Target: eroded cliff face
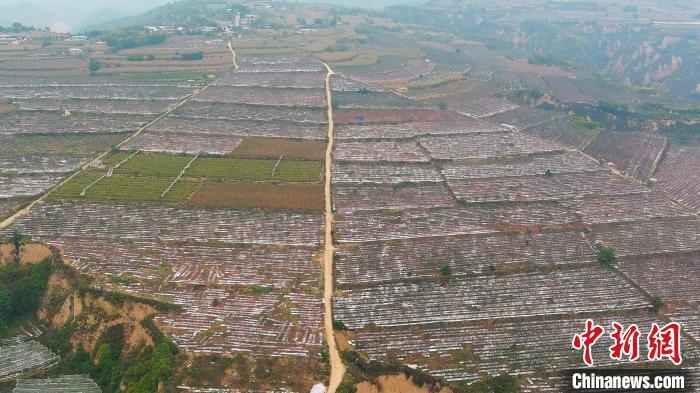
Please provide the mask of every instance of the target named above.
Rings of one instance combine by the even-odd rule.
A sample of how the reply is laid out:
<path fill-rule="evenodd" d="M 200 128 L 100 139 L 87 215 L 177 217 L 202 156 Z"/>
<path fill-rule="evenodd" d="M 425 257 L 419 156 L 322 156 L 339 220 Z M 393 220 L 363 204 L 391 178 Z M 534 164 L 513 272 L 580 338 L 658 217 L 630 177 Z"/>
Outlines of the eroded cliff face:
<path fill-rule="evenodd" d="M 510 33 L 510 40 L 515 47 L 525 53 L 538 53 L 550 58 L 569 63 L 572 67 L 591 70 L 597 69 L 617 81 L 637 86 L 648 87 L 682 96 L 691 96 L 696 94 L 696 87 L 700 82 L 700 75 L 695 71 L 700 64 L 700 57 L 698 51 L 700 40 L 689 34 L 673 34 L 648 26 L 614 26 L 592 23 L 570 24 L 570 25 L 529 22 L 524 24 Z"/>
<path fill-rule="evenodd" d="M 47 289 L 37 316 L 41 320 L 53 329 L 59 329 L 70 323 L 74 324 L 71 340 L 74 349 L 81 345 L 89 352 L 93 351 L 98 341 L 105 331 L 113 326 L 122 325 L 124 329 L 125 345 L 125 351 L 139 350 L 142 346 L 151 346 L 155 343 L 147 330 L 142 326 L 141 321 L 156 314 L 156 310 L 153 306 L 139 302 L 133 299 L 117 297 L 110 299 L 108 295 L 101 295 L 95 292 L 86 290 L 75 280 L 84 280 L 84 277 L 78 275 L 65 266 L 57 266 L 49 279 Z"/>
<path fill-rule="evenodd" d="M 615 48 L 610 48 L 609 58 L 614 59 L 604 68 L 607 73 L 629 83 L 642 86 L 654 87 L 661 90 L 675 91 L 682 94 L 694 94 L 692 87 L 698 83 L 698 77 L 693 70 L 699 64 L 699 57 L 693 52 L 697 49 L 698 42 L 687 37 L 648 33 L 652 36 L 642 41 L 636 41 L 632 39 Z"/>

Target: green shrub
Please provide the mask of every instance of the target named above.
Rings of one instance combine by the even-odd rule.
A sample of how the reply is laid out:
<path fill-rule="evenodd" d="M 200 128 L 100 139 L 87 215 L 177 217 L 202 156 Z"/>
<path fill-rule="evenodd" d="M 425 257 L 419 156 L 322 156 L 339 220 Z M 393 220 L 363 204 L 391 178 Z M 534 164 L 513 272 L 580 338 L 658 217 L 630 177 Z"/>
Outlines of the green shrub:
<path fill-rule="evenodd" d="M 102 65 L 100 61 L 96 59 L 90 59 L 89 61 L 89 65 L 88 67 L 91 74 L 95 74 L 100 68 L 101 70 Z"/>
<path fill-rule="evenodd" d="M 14 289 L 12 293 L 12 307 L 16 315 L 33 314 L 38 308 L 47 286 L 49 275 L 50 277 L 50 264 L 48 259 L 40 263 L 29 265 L 22 265 L 19 269 L 21 273 L 18 280 L 14 284 Z"/>
<path fill-rule="evenodd" d="M 114 284 L 118 284 L 127 285 L 133 284 L 137 282 L 136 278 L 129 274 L 121 274 L 123 275 L 118 275 L 110 276 L 109 281 Z"/>
<path fill-rule="evenodd" d="M 72 323 L 68 323 L 62 327 L 55 332 L 47 344 L 50 349 L 62 356 L 69 352 L 72 348 L 70 340 L 74 330 L 74 326 Z"/>
<path fill-rule="evenodd" d="M 627 104 L 615 102 L 610 101 L 600 100 L 598 104 L 599 108 L 609 112 L 628 112 L 629 108 Z"/>
<path fill-rule="evenodd" d="M 572 116 L 569 116 L 569 121 L 573 124 L 579 127 L 590 129 L 598 129 L 604 127 L 600 123 L 588 120 L 586 117 L 574 115 L 570 115 Z"/>
<path fill-rule="evenodd" d="M 270 292 L 275 288 L 268 286 L 266 286 L 255 284 L 248 286 L 249 291 L 253 294 L 256 295 L 260 295 L 265 294 Z"/>
<path fill-rule="evenodd" d="M 602 265 L 609 266 L 614 264 L 617 260 L 616 252 L 613 248 L 604 246 L 600 246 L 598 249 L 597 259 Z"/>
<path fill-rule="evenodd" d="M 158 44 L 164 42 L 168 36 L 161 34 L 148 34 L 144 36 L 139 35 L 139 33 L 135 31 L 116 31 L 104 37 L 104 39 L 111 52 L 114 52 L 125 49 L 130 49 L 142 46 L 146 46 Z"/>
<path fill-rule="evenodd" d="M 439 274 L 444 277 L 448 277 L 451 276 L 452 272 L 452 270 L 451 266 L 447 265 L 444 265 L 438 269 Z"/>
<path fill-rule="evenodd" d="M 655 312 L 659 311 L 664 305 L 664 303 L 660 296 L 652 296 L 651 300 L 650 302 L 652 306 L 652 310 Z"/>
<path fill-rule="evenodd" d="M 354 383 L 348 382 L 343 382 L 338 387 L 337 386 L 336 393 L 354 393 L 356 392 L 356 388 Z"/>
<path fill-rule="evenodd" d="M 347 327 L 343 321 L 337 320 L 333 320 L 332 324 L 334 330 L 343 331 L 347 330 Z"/>
<path fill-rule="evenodd" d="M 190 61 L 201 60 L 204 58 L 204 54 L 201 50 L 197 52 L 187 53 L 180 55 L 179 59 L 185 61 Z"/>

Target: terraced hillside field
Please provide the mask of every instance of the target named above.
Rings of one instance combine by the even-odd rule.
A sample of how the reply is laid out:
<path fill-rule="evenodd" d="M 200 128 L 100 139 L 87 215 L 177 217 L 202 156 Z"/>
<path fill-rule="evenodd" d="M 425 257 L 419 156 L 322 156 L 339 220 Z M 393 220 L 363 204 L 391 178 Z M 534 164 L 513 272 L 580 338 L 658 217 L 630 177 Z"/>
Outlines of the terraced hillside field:
<path fill-rule="evenodd" d="M 9 237 L 14 231 L 59 248 L 73 267 L 89 277 L 93 287 L 172 304 L 171 311 L 156 316 L 156 325 L 176 342 L 179 349 L 195 356 L 222 356 L 226 353 L 240 354 L 255 367 L 280 367 L 275 377 L 237 380 L 235 388 L 255 390 L 264 387 L 308 391 L 314 383 L 323 382 L 328 374 L 323 357 L 323 307 L 319 253 L 323 244 L 324 160 L 326 121 L 325 73 L 319 72 L 323 65 L 310 58 L 290 59 L 284 56 L 269 55 L 255 57 L 255 66 L 266 70 L 239 76 L 236 69 L 197 89 L 176 83 L 134 87 L 120 84 L 121 79 L 95 77 L 73 87 L 74 78 L 58 85 L 16 79 L 0 89 L 3 93 L 30 102 L 59 92 L 71 100 L 108 100 L 99 114 L 88 109 L 59 111 L 25 108 L 4 115 L 0 133 L 0 186 L 2 201 L 0 213 L 4 216 L 48 190 L 48 194 L 0 230 L 0 236 Z M 58 380 L 25 380 L 17 384 L 19 391 L 45 386 L 93 386 L 88 382 L 64 377 Z M 139 100 L 172 100 L 176 105 L 156 109 L 158 115 L 143 115 Z M 55 361 L 52 354 L 37 346 L 36 364 L 27 363 L 26 369 L 48 366 Z M 16 377 L 24 370 L 21 362 L 0 376 Z M 137 110 L 122 112 L 127 100 Z M 214 386 L 190 386 L 194 389 L 223 387 L 214 382 Z M 316 70 L 294 70 L 311 64 Z M 17 137 L 35 138 L 31 144 Z M 31 343 L 20 343 L 18 351 Z"/>
<path fill-rule="evenodd" d="M 150 323 L 177 345 L 177 389 L 184 392 L 307 392 L 320 382 L 332 393 L 353 391 L 353 386 L 388 370 L 458 387 L 490 380 L 483 375 L 510 374 L 526 393 L 559 391 L 563 382 L 559 371 L 583 366 L 581 354 L 570 347 L 573 335 L 581 333 L 588 317 L 609 328 L 613 320 L 647 329 L 654 323 L 681 323 L 684 366 L 699 367 L 698 323 L 700 234 L 697 145 L 678 146 L 655 134 L 606 132 L 553 105 L 551 110 L 520 106 L 488 84 L 494 74 L 429 60 L 423 55 L 438 50 L 463 58 L 447 44 L 372 46 L 355 39 L 348 50 L 331 51 L 316 41 L 301 44 L 303 35 L 280 34 L 275 39 L 256 29 L 255 37 L 235 38 L 232 44 L 206 36 L 174 35 L 158 46 L 92 52 L 105 67 L 88 75 L 86 59 L 55 57 L 53 71 L 39 55 L 53 56 L 49 49 L 35 48 L 0 61 L 0 98 L 9 100 L 0 115 L 0 220 L 0 238 L 46 243 L 81 275 L 81 291 L 162 305 Z M 27 332 L 23 337 L 0 341 L 0 382 L 16 379 L 15 392 L 58 389 L 98 392 L 105 379 L 52 373 L 62 358 Z M 603 344 L 593 350 L 599 366 L 674 367 L 669 362 L 612 362 Z M 188 64 L 174 56 L 200 49 L 205 57 Z M 555 69 L 503 58 L 527 70 L 550 71 Z M 73 311 L 74 298 L 66 295 L 57 306 Z M 51 326 L 64 335 L 71 328 Z M 151 53 L 153 60 L 133 61 Z"/>
<path fill-rule="evenodd" d="M 583 329 L 583 314 L 604 325 L 613 319 L 637 323 L 640 327 L 665 318 L 683 323 L 689 335 L 694 289 L 698 268 L 700 222 L 696 216 L 648 187 L 615 174 L 592 158 L 564 146 L 582 148 L 598 131 L 570 138 L 575 132 L 547 136 L 543 125 L 568 120 L 568 114 L 520 109 L 506 111 L 501 102 L 479 101 L 479 112 L 488 120 L 404 117 L 402 108 L 382 111 L 382 118 L 370 122 L 358 116 L 368 108 L 353 108 L 359 118 L 354 122 L 342 112 L 335 118 L 340 142 L 336 143 L 332 190 L 336 214 L 335 238 L 337 294 L 333 302 L 334 319 L 348 330 L 336 337 L 368 360 L 409 364 L 446 381 L 468 384 L 480 380 L 483 372 L 496 375 L 504 371 L 520 377 L 526 391 L 559 391 L 558 371 L 583 365 L 579 354 L 569 348 L 572 336 Z M 666 143 L 642 143 L 637 149 L 600 137 L 586 151 L 601 158 L 616 148 L 617 166 L 642 180 L 648 178 Z M 675 184 L 661 162 L 657 189 L 681 197 L 681 183 Z M 616 263 L 601 266 L 598 255 L 607 246 L 621 259 Z M 686 341 L 686 361 L 695 365 L 700 353 L 694 341 Z M 655 314 L 651 297 L 658 296 L 666 306 Z M 612 364 L 602 348 L 595 349 L 597 361 Z M 666 158 L 683 162 L 683 149 Z M 549 331 L 547 338 L 536 332 Z"/>

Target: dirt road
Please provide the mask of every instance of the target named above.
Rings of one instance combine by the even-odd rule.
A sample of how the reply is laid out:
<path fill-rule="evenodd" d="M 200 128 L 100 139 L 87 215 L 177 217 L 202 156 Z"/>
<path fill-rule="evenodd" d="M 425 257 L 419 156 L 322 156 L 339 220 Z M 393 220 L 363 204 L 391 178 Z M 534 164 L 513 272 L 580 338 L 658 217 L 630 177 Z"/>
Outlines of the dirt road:
<path fill-rule="evenodd" d="M 228 43 L 228 47 L 232 55 L 232 59 L 235 70 L 238 70 L 239 68 L 239 67 L 236 60 L 236 54 L 232 46 L 232 42 L 229 41 Z"/>
<path fill-rule="evenodd" d="M 332 161 L 332 155 L 334 139 L 334 131 L 332 99 L 330 80 L 334 72 L 328 65 L 324 63 L 327 70 L 326 81 L 326 96 L 328 108 L 328 140 L 325 157 L 325 225 L 324 248 L 324 264 L 323 268 L 324 280 L 324 324 L 325 336 L 328 348 L 331 368 L 330 381 L 327 393 L 334 393 L 342 381 L 345 369 L 339 354 L 333 333 L 332 298 L 334 286 L 333 269 L 334 249 L 332 236 L 333 218 L 331 195 Z"/>

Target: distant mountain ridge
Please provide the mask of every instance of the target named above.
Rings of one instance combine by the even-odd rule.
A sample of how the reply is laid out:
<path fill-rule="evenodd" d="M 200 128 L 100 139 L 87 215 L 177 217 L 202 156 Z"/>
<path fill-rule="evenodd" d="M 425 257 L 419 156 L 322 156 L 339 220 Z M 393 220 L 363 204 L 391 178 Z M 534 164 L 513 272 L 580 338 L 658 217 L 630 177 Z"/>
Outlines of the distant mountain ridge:
<path fill-rule="evenodd" d="M 82 21 L 78 23 L 74 29 L 74 31 L 90 31 L 88 27 L 101 24 L 117 19 L 127 18 L 129 15 L 119 10 L 112 8 L 105 8 L 94 12 L 83 18 Z"/>
<path fill-rule="evenodd" d="M 231 6 L 235 6 L 233 2 L 218 0 L 180 0 L 157 7 L 136 15 L 120 18 L 115 18 L 109 21 L 93 23 L 85 27 L 84 30 L 108 30 L 143 25 L 164 25 L 190 23 L 198 19 L 201 24 L 207 24 L 210 10 L 207 10 L 205 6 L 211 4 L 227 4 Z M 337 5 L 349 7 L 372 8 L 376 9 L 399 3 L 403 4 L 418 5 L 425 3 L 425 0 L 308 0 L 291 0 L 298 3 L 313 3 Z"/>

